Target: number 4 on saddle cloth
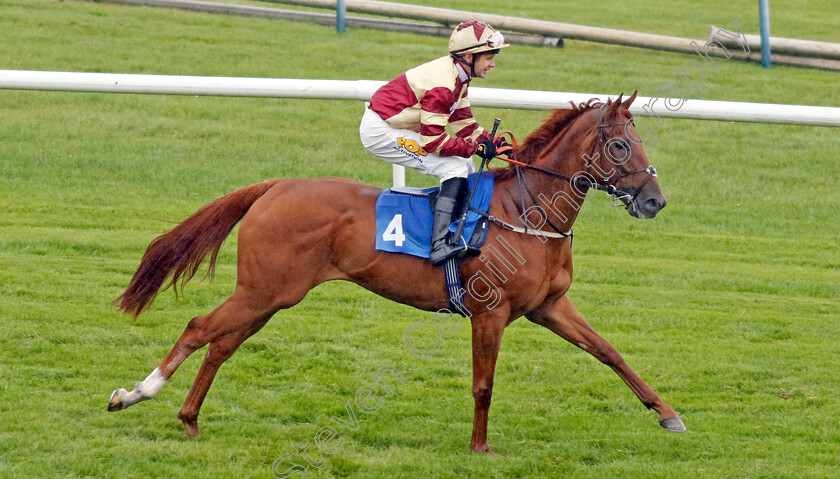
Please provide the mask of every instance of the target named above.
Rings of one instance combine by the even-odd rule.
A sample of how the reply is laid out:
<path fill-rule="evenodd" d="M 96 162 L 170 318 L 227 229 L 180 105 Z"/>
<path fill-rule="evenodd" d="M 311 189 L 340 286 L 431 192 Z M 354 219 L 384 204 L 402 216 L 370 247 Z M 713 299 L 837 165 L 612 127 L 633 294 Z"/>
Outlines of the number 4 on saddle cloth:
<path fill-rule="evenodd" d="M 416 188 L 395 187 L 389 190 L 383 190 L 376 203 L 376 250 L 408 254 L 428 259 L 430 254 L 434 204 L 439 188 L 435 187 L 422 189 Z M 462 240 L 469 238 L 468 245 L 478 248 L 484 244 L 487 236 L 488 221 L 486 217 L 470 211 L 462 232 Z M 482 172 L 470 206 L 483 212 L 488 212 L 494 188 L 493 174 L 489 172 Z M 474 173 L 468 177 L 470 190 L 475 185 L 478 174 Z M 457 229 L 460 218 L 448 227 L 453 234 Z"/>

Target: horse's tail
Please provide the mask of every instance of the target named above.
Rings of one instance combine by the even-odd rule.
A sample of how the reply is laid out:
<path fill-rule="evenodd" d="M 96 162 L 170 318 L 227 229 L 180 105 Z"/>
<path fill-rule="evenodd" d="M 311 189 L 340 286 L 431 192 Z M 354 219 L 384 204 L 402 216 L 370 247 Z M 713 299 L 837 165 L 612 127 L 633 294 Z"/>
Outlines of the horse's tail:
<path fill-rule="evenodd" d="M 245 215 L 253 204 L 280 180 L 272 180 L 246 187 L 231 193 L 206 205 L 186 219 L 173 229 L 152 241 L 143 256 L 139 266 L 126 290 L 113 301 L 122 312 L 138 317 L 152 303 L 168 278 L 168 283 L 163 289 L 174 286 L 180 281 L 181 286 L 192 278 L 205 258 L 210 254 L 209 275 L 213 274 L 218 253 L 223 243 L 235 226 Z"/>

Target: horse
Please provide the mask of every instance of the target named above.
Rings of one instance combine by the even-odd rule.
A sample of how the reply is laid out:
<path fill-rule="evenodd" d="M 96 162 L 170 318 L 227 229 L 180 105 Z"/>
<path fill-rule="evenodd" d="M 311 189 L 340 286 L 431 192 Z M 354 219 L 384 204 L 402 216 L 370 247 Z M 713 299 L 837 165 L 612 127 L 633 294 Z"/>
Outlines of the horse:
<path fill-rule="evenodd" d="M 120 311 L 137 318 L 164 288 L 184 286 L 209 254 L 209 271 L 212 275 L 220 247 L 239 221 L 236 285 L 232 294 L 211 313 L 191 318 L 179 339 L 146 379 L 137 383 L 132 391 L 117 388 L 110 397 L 108 411 L 117 411 L 154 396 L 188 356 L 209 343 L 208 350 L 178 416 L 190 437 L 198 434 L 198 412 L 219 368 L 245 340 L 260 330 L 277 311 L 297 305 L 314 286 L 332 280 L 351 281 L 382 297 L 427 311 L 448 311 L 451 306 L 442 269 L 419 257 L 376 251 L 374 206 L 381 189 L 343 178 L 276 179 L 245 187 L 211 202 L 150 243 L 126 290 L 114 302 Z M 607 192 L 635 218 L 653 218 L 667 204 L 653 168 L 649 163 L 629 109 L 637 93 L 625 100 L 589 101 L 565 110 L 558 109 L 511 152 L 509 167 L 491 169 L 496 183 L 489 210 L 490 222 L 485 251 L 508 251 L 511 256 L 490 262 L 487 255 L 462 259 L 459 268 L 464 279 L 480 275 L 495 291 L 491 305 L 485 293 L 464 294 L 463 305 L 471 324 L 474 416 L 471 450 L 495 455 L 487 443 L 487 427 L 496 361 L 505 327 L 522 316 L 578 346 L 614 370 L 646 407 L 657 412 L 660 426 L 675 433 L 686 429 L 678 414 L 629 367 L 612 345 L 593 330 L 566 294 L 572 282 L 572 242 L 568 233 L 585 198 L 596 188 Z"/>

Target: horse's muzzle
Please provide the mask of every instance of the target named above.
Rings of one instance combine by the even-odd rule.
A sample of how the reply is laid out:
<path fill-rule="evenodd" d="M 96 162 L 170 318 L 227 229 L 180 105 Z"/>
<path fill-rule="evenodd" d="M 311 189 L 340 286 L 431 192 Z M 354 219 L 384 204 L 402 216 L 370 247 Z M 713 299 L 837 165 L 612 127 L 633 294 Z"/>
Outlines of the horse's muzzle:
<path fill-rule="evenodd" d="M 637 218 L 642 218 L 646 219 L 653 218 L 667 205 L 667 199 L 660 193 L 647 194 L 643 191 L 640 195 L 636 197 L 628 207 L 628 212 L 633 216 Z"/>

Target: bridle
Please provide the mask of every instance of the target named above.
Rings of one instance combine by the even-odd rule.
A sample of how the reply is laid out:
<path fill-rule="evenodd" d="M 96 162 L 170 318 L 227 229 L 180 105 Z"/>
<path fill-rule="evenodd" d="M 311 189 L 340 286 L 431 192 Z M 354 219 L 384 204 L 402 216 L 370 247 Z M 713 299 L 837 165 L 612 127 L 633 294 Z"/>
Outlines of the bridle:
<path fill-rule="evenodd" d="M 582 176 L 571 177 L 560 173 L 500 156 L 496 157 L 513 165 L 516 174 L 520 192 L 520 201 L 523 215 L 526 211 L 523 191 L 527 192 L 534 204 L 539 204 L 530 189 L 522 171 L 524 169 L 534 170 L 546 175 L 574 183 L 582 187 L 595 189 L 604 192 L 611 197 L 611 206 L 623 206 L 628 209 L 651 179 L 657 177 L 656 169 L 651 165 L 647 167 L 629 171 L 623 171 L 620 164 L 613 163 L 617 176 L 616 181 L 610 181 L 613 174 L 601 181 L 592 181 Z M 624 122 L 606 123 L 604 119 L 606 104 L 602 103 L 599 108 L 597 125 L 598 131 L 598 141 L 597 156 L 601 163 L 601 171 L 606 171 L 604 157 L 607 153 L 604 147 L 610 141 L 606 139 L 606 129 L 619 126 L 626 126 L 634 123 L 632 119 Z M 647 172 L 647 177 L 642 185 L 634 191 L 621 190 L 615 186 L 626 177 Z M 540 210 L 545 222 L 562 237 L 571 236 L 571 231 L 565 232 L 552 223 L 544 212 Z M 511 150 L 502 151 L 502 154 L 511 152 Z M 527 234 L 527 223 L 524 229 Z M 511 134 L 514 145 L 515 140 Z M 594 180 L 594 176 L 590 175 Z"/>
<path fill-rule="evenodd" d="M 612 197 L 611 206 L 624 206 L 627 210 L 651 179 L 657 177 L 656 169 L 651 165 L 647 167 L 629 171 L 622 171 L 619 164 L 613 163 L 613 166 L 618 170 L 618 177 L 616 181 L 612 183 L 608 182 L 609 178 L 605 179 L 604 184 L 593 184 L 587 181 L 590 185 L 588 187 L 600 190 Z M 608 124 L 604 122 L 606 104 L 602 103 L 599 108 L 598 119 L 598 155 L 601 162 L 601 171 L 605 171 L 604 164 L 604 156 L 608 155 L 605 146 L 609 141 L 607 139 L 606 128 L 621 126 L 626 129 L 626 125 L 634 125 L 633 119 L 622 122 Z M 613 186 L 625 178 L 640 173 L 647 173 L 648 176 L 640 187 L 636 188 L 634 194 Z M 620 204 L 615 204 L 616 200 L 620 200 Z"/>

